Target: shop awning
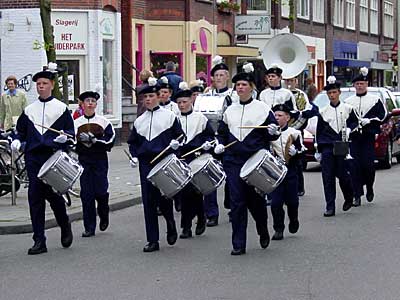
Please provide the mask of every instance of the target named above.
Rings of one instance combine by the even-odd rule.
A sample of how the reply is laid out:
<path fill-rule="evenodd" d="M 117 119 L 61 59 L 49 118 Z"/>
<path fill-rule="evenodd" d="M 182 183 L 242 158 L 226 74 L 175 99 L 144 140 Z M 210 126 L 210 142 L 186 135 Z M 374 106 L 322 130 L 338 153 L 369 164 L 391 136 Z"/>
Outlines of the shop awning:
<path fill-rule="evenodd" d="M 393 68 L 392 64 L 391 63 L 381 62 L 371 62 L 371 66 L 370 67 L 371 69 L 382 70 L 392 70 Z"/>
<path fill-rule="evenodd" d="M 366 61 L 351 59 L 334 59 L 333 61 L 333 65 L 339 67 L 364 67 L 364 66 L 369 68 L 371 64 L 371 62 L 370 61 Z"/>
<path fill-rule="evenodd" d="M 259 55 L 259 49 L 255 47 L 243 46 L 218 46 L 217 49 L 217 54 L 221 56 L 230 56 L 249 57 L 258 57 Z"/>

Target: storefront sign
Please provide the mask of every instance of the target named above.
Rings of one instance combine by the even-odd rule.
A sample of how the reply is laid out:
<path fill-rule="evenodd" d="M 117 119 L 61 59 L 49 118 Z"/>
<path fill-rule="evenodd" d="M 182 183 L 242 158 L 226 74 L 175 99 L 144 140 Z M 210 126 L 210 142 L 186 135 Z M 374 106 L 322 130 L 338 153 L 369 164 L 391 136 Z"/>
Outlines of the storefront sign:
<path fill-rule="evenodd" d="M 253 35 L 260 34 L 270 34 L 271 24 L 271 16 L 264 16 L 260 15 L 256 16 L 246 15 L 236 15 L 235 18 L 235 35 L 244 35 L 249 34 Z"/>
<path fill-rule="evenodd" d="M 88 19 L 87 13 L 75 12 L 58 12 L 52 12 L 51 20 L 52 18 L 52 24 L 54 28 L 54 34 L 55 48 L 57 55 L 85 55 L 87 52 L 87 44 L 88 40 L 87 36 L 88 30 L 87 17 Z"/>

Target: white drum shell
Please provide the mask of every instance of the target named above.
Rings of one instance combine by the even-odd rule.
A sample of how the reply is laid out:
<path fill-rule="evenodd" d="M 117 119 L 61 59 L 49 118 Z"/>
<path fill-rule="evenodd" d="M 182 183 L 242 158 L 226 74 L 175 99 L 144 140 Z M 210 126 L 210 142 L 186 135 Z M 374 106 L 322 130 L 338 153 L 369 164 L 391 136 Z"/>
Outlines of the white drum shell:
<path fill-rule="evenodd" d="M 209 194 L 214 191 L 222 184 L 226 177 L 226 175 L 219 161 L 215 160 L 210 154 L 203 154 L 189 163 L 189 167 L 191 168 L 193 175 L 191 182 L 204 196 Z"/>
<path fill-rule="evenodd" d="M 150 172 L 147 177 L 150 182 L 161 191 L 162 195 L 168 198 L 171 198 L 179 192 L 185 185 L 189 183 L 192 177 L 192 173 L 188 165 L 184 162 L 178 159 L 175 154 L 170 154 L 158 163 Z"/>
<path fill-rule="evenodd" d="M 45 183 L 51 186 L 57 193 L 61 194 L 65 194 L 71 189 L 73 185 L 83 172 L 83 168 L 77 161 L 73 159 L 66 153 L 60 150 L 59 150 L 51 156 L 43 165 L 40 170 L 37 177 Z"/>
<path fill-rule="evenodd" d="M 261 149 L 247 160 L 247 161 L 243 166 L 240 173 L 240 177 L 250 185 L 255 187 L 265 193 L 271 193 L 283 180 L 286 175 L 287 171 L 286 165 L 280 160 L 275 157 L 268 151 L 264 149 Z"/>

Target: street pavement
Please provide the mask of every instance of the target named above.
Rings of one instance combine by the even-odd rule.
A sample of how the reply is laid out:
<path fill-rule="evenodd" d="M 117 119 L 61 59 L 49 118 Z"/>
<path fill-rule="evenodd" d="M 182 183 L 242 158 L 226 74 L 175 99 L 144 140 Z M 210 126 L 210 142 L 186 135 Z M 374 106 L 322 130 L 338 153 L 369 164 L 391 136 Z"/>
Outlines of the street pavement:
<path fill-rule="evenodd" d="M 399 165 L 394 165 L 393 169 L 377 171 L 375 201 L 367 204 L 363 198 L 362 206 L 342 213 L 343 195 L 338 193 L 336 217 L 326 219 L 322 215 L 324 206 L 321 174 L 317 167 L 305 173 L 306 185 L 306 195 L 300 199 L 300 230 L 295 236 L 285 232 L 285 239 L 281 241 L 272 241 L 269 247 L 263 251 L 259 246 L 253 221 L 249 220 L 247 254 L 239 257 L 231 257 L 231 229 L 225 211 L 221 210 L 220 226 L 208 228 L 204 235 L 187 240 L 179 240 L 175 246 L 167 246 L 165 238 L 165 222 L 160 217 L 161 229 L 160 243 L 161 251 L 153 253 L 142 253 L 145 237 L 142 204 L 112 212 L 110 228 L 105 232 L 98 232 L 94 238 L 80 238 L 83 228 L 81 220 L 73 223 L 75 238 L 71 248 L 63 249 L 60 245 L 60 232 L 57 227 L 46 231 L 48 239 L 47 245 L 49 252 L 38 256 L 29 256 L 25 253 L 32 244 L 31 234 L 0 235 L 0 299 L 108 299 L 219 300 L 235 299 L 309 300 L 314 299 L 361 300 L 394 300 L 400 298 L 400 238 L 400 206 L 398 188 Z"/>

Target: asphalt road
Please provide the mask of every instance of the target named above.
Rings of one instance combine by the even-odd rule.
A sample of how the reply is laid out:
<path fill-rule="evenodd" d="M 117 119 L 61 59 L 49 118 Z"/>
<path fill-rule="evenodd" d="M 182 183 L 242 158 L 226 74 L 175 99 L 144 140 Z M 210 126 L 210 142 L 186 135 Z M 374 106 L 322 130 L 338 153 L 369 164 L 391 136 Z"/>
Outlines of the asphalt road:
<path fill-rule="evenodd" d="M 376 185 L 376 200 L 370 204 L 366 203 L 345 213 L 341 211 L 343 200 L 342 194 L 338 193 L 336 218 L 321 217 L 324 209 L 321 173 L 316 169 L 306 172 L 306 195 L 300 199 L 300 231 L 295 236 L 286 232 L 284 241 L 272 241 L 269 247 L 263 251 L 259 246 L 254 223 L 249 221 L 247 255 L 233 258 L 229 253 L 231 249 L 230 237 L 231 229 L 224 211 L 222 212 L 220 226 L 207 230 L 204 236 L 178 241 L 175 246 L 166 246 L 165 235 L 161 236 L 161 251 L 153 253 L 141 252 L 145 239 L 142 206 L 133 207 L 112 213 L 110 229 L 89 239 L 81 239 L 82 222 L 73 223 L 75 239 L 71 249 L 61 249 L 58 229 L 47 230 L 49 253 L 36 256 L 27 256 L 26 251 L 32 244 L 29 234 L 0 236 L 0 299 L 164 299 L 194 300 L 261 299 L 285 300 L 322 299 L 358 300 L 363 299 L 400 299 L 400 206 L 398 188 L 400 165 L 395 165 L 392 170 L 378 170 Z M 165 232 L 165 225 L 162 221 L 161 232 Z"/>

